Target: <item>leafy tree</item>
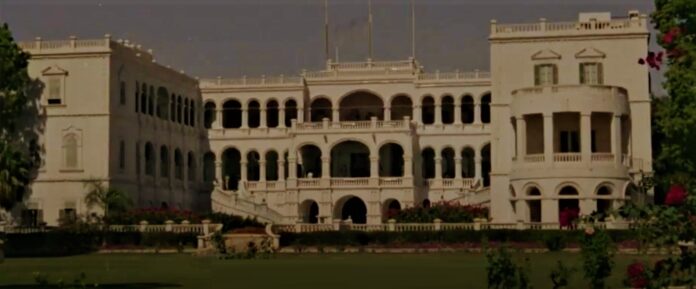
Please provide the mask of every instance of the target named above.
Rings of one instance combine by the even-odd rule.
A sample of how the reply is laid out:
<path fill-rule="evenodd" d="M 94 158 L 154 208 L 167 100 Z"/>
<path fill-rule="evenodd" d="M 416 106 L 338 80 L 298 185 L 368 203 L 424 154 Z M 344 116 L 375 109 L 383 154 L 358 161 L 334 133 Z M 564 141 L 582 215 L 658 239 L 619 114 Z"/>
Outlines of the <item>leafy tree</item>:
<path fill-rule="evenodd" d="M 614 263 L 613 257 L 616 251 L 616 247 L 608 234 L 603 230 L 597 230 L 592 227 L 587 227 L 581 242 L 581 254 L 583 265 L 584 277 L 589 281 L 590 289 L 604 289 L 606 280 L 611 274 Z"/>
<path fill-rule="evenodd" d="M 100 181 L 96 180 L 92 180 L 85 183 L 85 186 L 90 190 L 85 197 L 85 203 L 90 207 L 97 206 L 104 210 L 104 216 L 108 217 L 111 212 L 122 212 L 128 209 L 132 205 L 132 201 L 128 195 L 128 194 L 121 190 L 111 187 L 106 186 Z"/>
<path fill-rule="evenodd" d="M 656 103 L 655 114 L 659 146 L 656 151 L 656 161 L 655 170 L 663 190 L 671 183 L 693 184 L 696 173 L 696 150 L 692 149 L 696 141 L 696 110 L 696 12 L 696 1 L 690 0 L 655 0 L 656 10 L 652 15 L 653 22 L 659 33 L 658 42 L 665 50 L 667 58 L 668 69 L 665 74 L 666 80 L 664 84 L 668 97 Z M 651 52 L 661 62 L 662 52 L 656 54 Z"/>
<path fill-rule="evenodd" d="M 6 23 L 0 26 L 0 176 L 0 208 L 9 210 L 24 197 L 28 190 L 28 185 L 32 178 L 31 174 L 37 163 L 36 126 L 38 117 L 38 108 L 34 92 L 35 84 L 29 77 L 27 71 L 29 55 L 21 50 L 14 41 Z"/>

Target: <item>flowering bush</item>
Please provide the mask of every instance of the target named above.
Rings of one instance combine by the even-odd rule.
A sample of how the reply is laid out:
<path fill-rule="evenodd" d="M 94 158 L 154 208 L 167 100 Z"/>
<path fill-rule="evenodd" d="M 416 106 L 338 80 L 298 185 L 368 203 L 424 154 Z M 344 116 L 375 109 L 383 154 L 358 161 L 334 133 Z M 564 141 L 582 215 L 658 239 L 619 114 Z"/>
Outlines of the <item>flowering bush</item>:
<path fill-rule="evenodd" d="M 646 274 L 646 269 L 644 264 L 640 262 L 634 262 L 628 266 L 627 271 L 627 278 L 625 283 L 632 288 L 645 288 L 648 284 L 648 280 Z"/>
<path fill-rule="evenodd" d="M 427 207 L 413 207 L 402 210 L 394 217 L 398 222 L 411 223 L 419 223 L 432 222 L 438 218 L 444 222 L 471 222 L 477 218 L 488 218 L 489 209 L 485 207 L 466 205 L 462 205 L 457 202 L 439 202 Z"/>
<path fill-rule="evenodd" d="M 573 228 L 576 222 L 579 217 L 579 209 L 575 208 L 564 208 L 559 214 L 559 223 L 562 228 Z"/>
<path fill-rule="evenodd" d="M 583 262 L 584 276 L 590 283 L 590 288 L 595 289 L 601 289 L 605 288 L 605 279 L 610 276 L 614 262 L 613 258 L 616 250 L 616 248 L 610 236 L 603 230 L 599 230 L 594 228 L 588 227 L 585 231 L 584 236 L 581 241 L 581 254 Z"/>

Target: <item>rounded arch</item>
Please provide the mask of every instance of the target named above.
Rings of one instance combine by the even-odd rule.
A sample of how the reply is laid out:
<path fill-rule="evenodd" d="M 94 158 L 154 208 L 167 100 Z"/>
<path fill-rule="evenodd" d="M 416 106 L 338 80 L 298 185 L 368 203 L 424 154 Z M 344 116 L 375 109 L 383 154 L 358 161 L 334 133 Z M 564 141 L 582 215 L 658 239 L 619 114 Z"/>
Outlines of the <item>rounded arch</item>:
<path fill-rule="evenodd" d="M 260 155 L 256 150 L 251 150 L 247 152 L 246 157 L 247 181 L 260 181 Z"/>
<path fill-rule="evenodd" d="M 269 150 L 265 152 L 265 160 L 266 164 L 265 168 L 266 180 L 271 181 L 276 181 L 279 179 L 278 174 L 278 162 L 279 158 L 278 153 L 274 150 Z"/>
<path fill-rule="evenodd" d="M 421 104 L 421 120 L 423 124 L 434 124 L 435 120 L 435 99 L 430 95 L 426 95 L 422 97 Z"/>
<path fill-rule="evenodd" d="M 484 187 L 488 187 L 490 184 L 490 173 L 492 168 L 491 165 L 491 152 L 490 143 L 486 143 L 481 149 L 481 154 L 480 152 L 481 160 L 481 170 L 483 181 L 483 183 Z"/>
<path fill-rule="evenodd" d="M 451 95 L 447 94 L 446 94 L 442 96 L 441 101 L 441 113 L 442 123 L 445 124 L 452 124 L 455 122 L 454 115 L 454 99 Z"/>
<path fill-rule="evenodd" d="M 197 179 L 196 176 L 196 170 L 197 164 L 196 160 L 195 155 L 192 150 L 187 153 L 187 163 L 186 161 L 187 167 L 187 173 L 188 179 L 189 181 L 193 181 Z"/>
<path fill-rule="evenodd" d="M 371 91 L 362 89 L 350 92 L 340 97 L 338 101 L 339 107 L 339 121 L 363 121 L 370 120 L 373 116 L 380 120 L 384 120 L 384 102 L 381 96 Z"/>
<path fill-rule="evenodd" d="M 300 203 L 299 210 L 298 214 L 303 223 L 315 224 L 319 222 L 319 206 L 317 202 L 311 199 L 307 199 Z"/>
<path fill-rule="evenodd" d="M 241 104 L 238 100 L 234 99 L 228 99 L 223 103 L 223 107 L 222 124 L 223 128 L 240 128 L 242 123 L 242 108 Z"/>
<path fill-rule="evenodd" d="M 379 177 L 399 177 L 404 175 L 404 151 L 401 145 L 397 143 L 393 142 L 389 142 L 380 146 L 379 153 Z"/>
<path fill-rule="evenodd" d="M 260 113 L 260 104 L 258 100 L 252 99 L 247 102 L 247 111 L 248 121 L 247 123 L 249 128 L 258 128 L 260 125 L 261 116 Z"/>
<path fill-rule="evenodd" d="M 614 190 L 612 185 L 607 183 L 601 183 L 598 187 L 595 193 L 596 197 L 596 212 L 600 221 L 604 221 L 604 219 L 607 215 L 613 208 L 613 204 L 612 195 Z"/>
<path fill-rule="evenodd" d="M 292 98 L 290 98 L 284 101 L 284 110 L 285 114 L 284 119 L 284 123 L 286 127 L 291 127 L 292 121 L 292 119 L 296 119 L 298 118 L 298 114 L 297 109 L 298 111 L 297 102 Z"/>
<path fill-rule="evenodd" d="M 321 122 L 325 117 L 331 121 L 333 116 L 333 109 L 331 100 L 323 96 L 319 96 L 312 100 L 310 106 L 310 122 Z"/>
<path fill-rule="evenodd" d="M 183 122 L 183 109 L 184 111 L 183 105 L 184 107 L 183 101 L 183 97 L 180 95 L 177 96 L 176 113 L 176 122 L 180 124 Z"/>
<path fill-rule="evenodd" d="M 411 97 L 404 93 L 394 95 L 390 98 L 391 120 L 401 120 L 408 116 L 411 119 L 413 119 L 413 103 Z"/>
<path fill-rule="evenodd" d="M 330 151 L 334 149 L 334 148 L 342 143 L 347 142 L 354 142 L 359 143 L 367 148 L 371 155 L 375 154 L 376 152 L 372 146 L 367 143 L 370 143 L 362 139 L 355 137 L 343 137 L 335 141 L 328 146 L 328 150 Z"/>
<path fill-rule="evenodd" d="M 162 119 L 167 120 L 169 119 L 169 110 L 170 108 L 169 93 L 165 87 L 158 87 L 157 90 L 157 116 Z"/>
<path fill-rule="evenodd" d="M 386 200 L 382 203 L 382 217 L 383 221 L 385 221 L 391 219 L 398 217 L 397 216 L 400 212 L 402 208 L 402 207 L 400 203 L 397 199 L 391 198 Z"/>
<path fill-rule="evenodd" d="M 421 152 L 421 161 L 422 159 L 421 166 L 422 166 L 421 170 L 423 178 L 428 179 L 435 178 L 435 150 L 430 147 L 425 147 Z"/>
<path fill-rule="evenodd" d="M 475 178 L 475 156 L 476 154 L 473 148 L 469 146 L 465 146 L 461 152 L 462 172 L 462 178 Z"/>
<path fill-rule="evenodd" d="M 491 109 L 490 105 L 492 100 L 490 92 L 485 92 L 481 97 L 480 105 L 481 121 L 483 123 L 490 123 L 491 119 Z"/>
<path fill-rule="evenodd" d="M 331 177 L 355 178 L 368 177 L 370 176 L 370 158 L 371 154 L 369 146 L 359 141 L 353 140 L 344 140 L 331 145 L 330 151 L 331 156 L 330 160 L 331 162 L 330 171 Z"/>
<path fill-rule="evenodd" d="M 352 195 L 348 195 L 343 197 L 336 202 L 334 213 L 334 218 L 338 218 L 342 220 L 346 220 L 350 219 L 355 224 L 367 224 L 367 207 L 365 202 L 360 198 L 356 196 Z"/>
<path fill-rule="evenodd" d="M 299 155 L 297 164 L 298 168 L 297 170 L 298 178 L 318 178 L 322 176 L 322 151 L 319 146 L 312 143 L 305 143 L 298 146 L 298 153 Z"/>
<path fill-rule="evenodd" d="M 224 149 L 222 156 L 223 189 L 235 191 L 238 189 L 239 181 L 241 177 L 241 154 L 239 150 L 233 147 L 229 147 Z"/>
<path fill-rule="evenodd" d="M 524 192 L 524 195 L 528 197 L 541 197 L 544 195 L 543 194 L 540 188 L 541 188 L 537 183 L 533 182 L 524 185 L 522 192 Z"/>
<path fill-rule="evenodd" d="M 208 151 L 203 156 L 203 180 L 206 182 L 211 182 L 215 180 L 215 168 L 216 156 L 214 152 Z M 218 180 L 218 182 L 219 182 L 223 180 Z"/>
<path fill-rule="evenodd" d="M 215 102 L 211 101 L 206 101 L 204 107 L 204 127 L 208 129 L 212 128 L 212 124 L 217 120 L 216 106 Z"/>
<path fill-rule="evenodd" d="M 167 146 L 163 145 L 160 148 L 160 176 L 164 178 L 168 178 L 169 177 L 170 165 L 169 154 L 169 150 Z"/>
<path fill-rule="evenodd" d="M 455 178 L 455 153 L 454 149 L 450 146 L 446 146 L 442 149 L 441 154 L 442 178 L 450 179 Z"/>
<path fill-rule="evenodd" d="M 602 182 L 596 186 L 594 193 L 595 196 L 612 196 L 614 193 L 615 189 L 613 184 L 608 182 Z"/>
<path fill-rule="evenodd" d="M 176 148 L 174 152 L 174 177 L 179 180 L 183 179 L 184 165 L 183 154 L 182 154 L 180 149 Z"/>
<path fill-rule="evenodd" d="M 279 125 L 279 104 L 275 99 L 271 99 L 266 102 L 266 126 L 271 128 L 278 127 Z"/>
<path fill-rule="evenodd" d="M 145 159 L 145 171 L 146 175 L 153 176 L 155 175 L 155 164 L 156 158 L 153 144 L 149 142 L 148 141 L 145 145 L 145 153 L 144 151 Z"/>
<path fill-rule="evenodd" d="M 475 104 L 473 96 L 469 94 L 466 94 L 462 96 L 461 103 L 461 122 L 466 124 L 470 124 L 474 122 L 475 118 L 474 114 L 475 109 L 474 108 Z"/>
<path fill-rule="evenodd" d="M 559 197 L 562 196 L 580 196 L 581 194 L 580 186 L 577 183 L 568 181 L 566 182 L 561 183 L 555 187 L 555 195 Z"/>

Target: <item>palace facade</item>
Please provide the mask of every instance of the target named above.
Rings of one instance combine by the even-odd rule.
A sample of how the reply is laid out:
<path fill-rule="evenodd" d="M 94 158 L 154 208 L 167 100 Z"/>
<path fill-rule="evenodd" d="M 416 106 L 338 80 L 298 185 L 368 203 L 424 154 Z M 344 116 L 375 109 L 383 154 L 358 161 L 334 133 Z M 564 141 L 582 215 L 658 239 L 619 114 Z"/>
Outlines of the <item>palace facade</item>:
<path fill-rule="evenodd" d="M 583 215 L 608 210 L 629 199 L 636 180 L 651 172 L 650 93 L 648 69 L 636 62 L 647 53 L 649 35 L 647 17 L 631 10 L 627 17 L 613 19 L 609 13 L 581 13 L 577 21 L 518 24 L 490 24 L 491 71 L 427 72 L 415 58 L 402 61 L 328 62 L 321 71 L 302 71 L 299 75 L 233 79 L 219 78 L 198 80 L 156 63 L 151 53 L 128 41 L 110 39 L 53 41 L 38 40 L 20 43 L 32 56 L 28 73 L 45 84 L 41 99 L 46 120 L 42 166 L 30 197 L 15 213 L 28 223 L 45 222 L 54 225 L 62 214 L 85 214 L 93 210 L 84 205 L 85 181 L 96 179 L 129 192 L 139 207 L 162 207 L 229 212 L 278 223 L 327 223 L 348 219 L 355 223 L 381 223 L 395 210 L 446 201 L 490 207 L 493 223 L 535 222 L 557 223 L 560 210 L 577 207 Z"/>

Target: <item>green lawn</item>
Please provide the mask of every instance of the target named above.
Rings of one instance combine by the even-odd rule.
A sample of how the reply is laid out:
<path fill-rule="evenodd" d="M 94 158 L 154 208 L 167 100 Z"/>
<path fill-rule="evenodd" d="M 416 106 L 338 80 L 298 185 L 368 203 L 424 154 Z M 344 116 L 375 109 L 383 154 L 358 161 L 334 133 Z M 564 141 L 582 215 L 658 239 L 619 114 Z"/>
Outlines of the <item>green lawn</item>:
<path fill-rule="evenodd" d="M 81 272 L 85 272 L 89 280 L 104 284 L 108 288 L 149 289 L 162 288 L 190 288 L 194 289 L 217 288 L 280 288 L 363 289 L 452 288 L 467 289 L 486 288 L 485 258 L 482 254 L 462 253 L 443 253 L 439 254 L 325 254 L 279 255 L 269 260 L 223 260 L 185 255 L 125 255 L 121 254 L 105 255 L 92 255 L 58 258 L 7 259 L 0 266 L 0 288 L 32 288 L 34 272 L 46 273 L 54 280 L 60 277 L 71 280 Z M 515 256 L 521 258 L 530 257 L 531 275 L 535 289 L 551 288 L 548 274 L 559 259 L 579 267 L 580 254 L 564 253 L 541 253 Z M 622 288 L 621 283 L 627 264 L 642 256 L 630 255 L 617 256 L 617 265 L 609 284 L 611 288 Z M 582 280 L 582 273 L 578 272 L 574 277 L 572 288 L 588 288 Z"/>

